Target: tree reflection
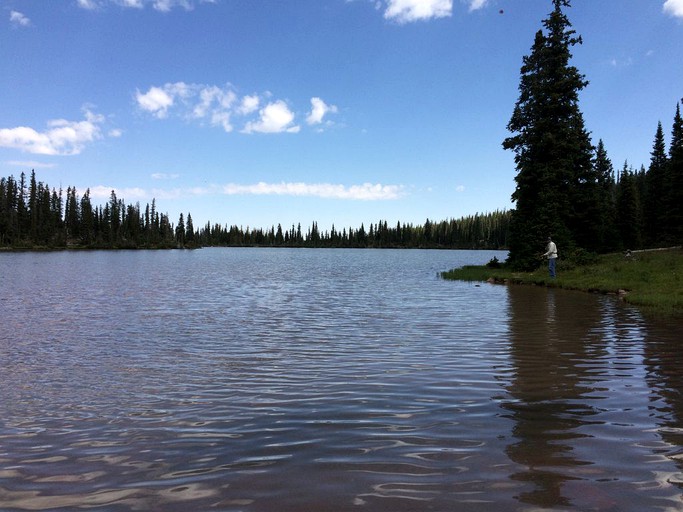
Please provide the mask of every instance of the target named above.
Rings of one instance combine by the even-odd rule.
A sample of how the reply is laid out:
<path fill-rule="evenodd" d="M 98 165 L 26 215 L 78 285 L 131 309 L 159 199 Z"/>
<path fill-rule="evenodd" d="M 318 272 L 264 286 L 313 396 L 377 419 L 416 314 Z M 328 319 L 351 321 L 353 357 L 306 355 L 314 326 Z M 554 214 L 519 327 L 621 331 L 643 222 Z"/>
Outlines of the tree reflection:
<path fill-rule="evenodd" d="M 580 430 L 595 413 L 586 394 L 593 392 L 589 366 L 584 363 L 597 354 L 588 352 L 601 350 L 600 345 L 585 343 L 600 318 L 600 311 L 594 304 L 585 303 L 575 294 L 552 290 L 541 290 L 529 287 L 509 286 L 511 374 L 507 389 L 511 399 L 503 405 L 515 423 L 511 432 L 515 439 L 506 449 L 507 457 L 526 468 L 510 477 L 531 484 L 531 489 L 520 494 L 515 498 L 524 503 L 544 507 L 570 505 L 571 500 L 562 493 L 565 482 L 579 478 L 577 469 L 592 462 L 580 459 L 574 451 L 572 441 L 586 436 Z"/>
<path fill-rule="evenodd" d="M 683 360 L 683 343 L 681 343 L 681 333 L 683 333 L 683 320 L 674 319 L 667 322 L 659 320 L 656 325 L 648 325 L 644 346 L 644 362 L 647 373 L 646 379 L 651 390 L 649 408 L 658 425 L 658 432 L 665 444 L 662 448 L 662 454 L 676 463 L 680 471 L 683 471 L 683 372 L 680 365 Z M 670 478 L 668 483 L 674 483 L 683 488 L 683 482 L 672 482 Z"/>

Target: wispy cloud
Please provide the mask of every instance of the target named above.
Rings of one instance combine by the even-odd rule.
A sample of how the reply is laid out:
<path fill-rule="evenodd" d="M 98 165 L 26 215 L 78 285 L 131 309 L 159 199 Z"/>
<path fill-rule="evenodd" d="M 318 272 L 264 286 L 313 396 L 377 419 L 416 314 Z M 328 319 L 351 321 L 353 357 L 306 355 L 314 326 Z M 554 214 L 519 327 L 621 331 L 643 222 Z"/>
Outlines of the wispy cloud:
<path fill-rule="evenodd" d="M 27 27 L 31 25 L 30 19 L 21 12 L 12 10 L 10 13 L 10 21 L 13 26 L 18 27 Z"/>
<path fill-rule="evenodd" d="M 215 3 L 215 0 L 77 0 L 77 5 L 83 9 L 92 10 L 100 9 L 107 5 L 115 5 L 122 8 L 143 9 L 148 6 L 160 12 L 168 12 L 176 8 L 180 8 L 189 11 L 194 9 L 197 4 L 211 3 Z"/>
<path fill-rule="evenodd" d="M 387 185 L 368 183 L 357 185 L 348 185 L 324 183 L 284 182 L 276 183 L 259 182 L 254 184 L 241 184 L 231 183 L 223 185 L 212 185 L 205 187 L 177 188 L 155 188 L 149 191 L 139 188 L 119 188 L 103 186 L 90 187 L 91 195 L 98 198 L 109 198 L 113 189 L 119 198 L 129 200 L 134 199 L 138 200 L 155 198 L 170 200 L 185 197 L 219 195 L 234 196 L 238 195 L 249 196 L 275 196 L 308 197 L 327 199 L 344 200 L 373 201 L 396 200 L 406 195 L 405 188 L 400 185 Z"/>
<path fill-rule="evenodd" d="M 633 58 L 629 57 L 619 59 L 617 58 L 612 58 L 610 61 L 610 65 L 615 68 L 622 68 L 629 67 L 633 65 Z"/>
<path fill-rule="evenodd" d="M 427 19 L 448 17 L 452 15 L 453 0 L 387 0 L 384 15 L 385 18 L 402 24 Z"/>
<path fill-rule="evenodd" d="M 151 177 L 156 180 L 170 180 L 177 179 L 180 175 L 176 173 L 171 174 L 167 173 L 152 173 Z"/>
<path fill-rule="evenodd" d="M 135 100 L 139 109 L 159 119 L 164 119 L 174 115 L 189 121 L 204 123 L 220 127 L 227 132 L 233 131 L 235 121 L 242 125 L 241 132 L 246 134 L 259 133 L 298 133 L 301 127 L 295 122 L 296 114 L 284 100 L 273 100 L 270 93 L 246 95 L 240 98 L 232 85 L 219 86 L 176 82 L 158 86 L 153 86 L 144 92 L 138 90 L 135 94 Z M 320 98 L 311 98 L 312 109 L 307 118 L 309 124 L 321 124 L 324 116 L 337 112 L 337 106 L 328 105 Z"/>
<path fill-rule="evenodd" d="M 111 196 L 111 192 L 114 191 L 118 199 L 124 200 L 129 203 L 134 200 L 141 200 L 149 198 L 149 194 L 144 189 L 136 187 L 126 188 L 106 187 L 108 186 L 98 185 L 99 186 L 89 187 L 91 197 L 98 199 L 109 199 Z"/>
<path fill-rule="evenodd" d="M 487 5 L 489 0 L 466 0 L 469 5 L 469 10 L 470 12 L 481 9 Z"/>
<path fill-rule="evenodd" d="M 5 164 L 9 166 L 18 167 L 28 169 L 49 168 L 53 168 L 57 164 L 34 161 L 18 161 L 14 160 L 12 161 L 6 161 Z"/>
<path fill-rule="evenodd" d="M 393 200 L 404 196 L 404 188 L 399 185 L 387 185 L 367 183 L 356 185 L 347 186 L 340 184 L 331 184 L 327 183 L 311 184 L 299 182 L 289 183 L 285 182 L 277 183 L 270 183 L 261 182 L 249 185 L 229 184 L 222 187 L 222 193 L 228 195 L 271 195 L 300 197 L 305 196 L 333 199 L 356 200 Z"/>
<path fill-rule="evenodd" d="M 80 154 L 87 145 L 102 138 L 101 126 L 105 121 L 104 116 L 96 114 L 86 109 L 84 119 L 80 121 L 70 121 L 63 119 L 59 119 L 48 121 L 45 131 L 38 131 L 30 127 L 23 126 L 11 128 L 0 128 L 0 147 L 15 148 L 27 153 L 47 155 L 58 155 L 63 156 Z"/>
<path fill-rule="evenodd" d="M 666 0 L 663 6 L 663 10 L 665 13 L 675 17 L 683 18 L 683 0 Z"/>

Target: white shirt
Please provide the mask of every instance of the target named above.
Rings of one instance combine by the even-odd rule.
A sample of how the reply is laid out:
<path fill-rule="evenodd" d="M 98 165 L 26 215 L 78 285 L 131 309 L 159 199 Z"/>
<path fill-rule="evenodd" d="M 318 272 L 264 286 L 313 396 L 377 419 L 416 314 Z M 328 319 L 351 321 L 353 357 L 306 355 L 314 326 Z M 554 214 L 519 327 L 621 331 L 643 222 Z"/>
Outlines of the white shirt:
<path fill-rule="evenodd" d="M 557 258 L 557 248 L 555 243 L 551 241 L 550 241 L 547 246 L 547 252 L 543 255 L 548 257 L 549 259 L 553 259 Z"/>

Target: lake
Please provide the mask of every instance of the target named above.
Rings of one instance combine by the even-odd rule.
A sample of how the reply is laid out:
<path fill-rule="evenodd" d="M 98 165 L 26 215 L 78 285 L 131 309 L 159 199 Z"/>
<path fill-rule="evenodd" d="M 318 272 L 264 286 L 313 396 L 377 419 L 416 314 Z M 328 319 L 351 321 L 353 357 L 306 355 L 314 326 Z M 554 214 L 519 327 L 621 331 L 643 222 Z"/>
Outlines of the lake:
<path fill-rule="evenodd" d="M 505 253 L 491 251 L 216 249 L 188 251 L 0 253 L 0 510 L 26 510 L 315 512 L 334 511 L 683 511 L 683 322 L 671 320 L 650 321 L 616 298 L 526 286 L 505 286 L 440 280 L 438 272 L 469 263 L 482 264 Z"/>

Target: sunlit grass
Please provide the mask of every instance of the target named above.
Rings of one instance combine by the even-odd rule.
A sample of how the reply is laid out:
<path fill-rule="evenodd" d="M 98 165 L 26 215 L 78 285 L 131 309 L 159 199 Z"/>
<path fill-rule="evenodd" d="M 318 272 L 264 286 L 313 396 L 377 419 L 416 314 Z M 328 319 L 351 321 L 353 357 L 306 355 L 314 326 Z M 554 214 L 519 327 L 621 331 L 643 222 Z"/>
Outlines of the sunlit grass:
<path fill-rule="evenodd" d="M 546 266 L 542 265 L 536 271 L 527 273 L 515 272 L 505 268 L 491 268 L 484 266 L 469 266 L 441 273 L 445 279 L 476 281 L 487 281 L 532 284 L 601 293 L 618 294 L 627 302 L 640 307 L 648 314 L 671 316 L 683 316 L 683 251 L 679 248 L 670 250 L 636 252 L 630 257 L 626 257 L 622 254 L 614 254 L 599 256 L 594 264 L 576 265 L 569 261 L 558 261 L 558 277 L 554 280 L 549 278 Z"/>

